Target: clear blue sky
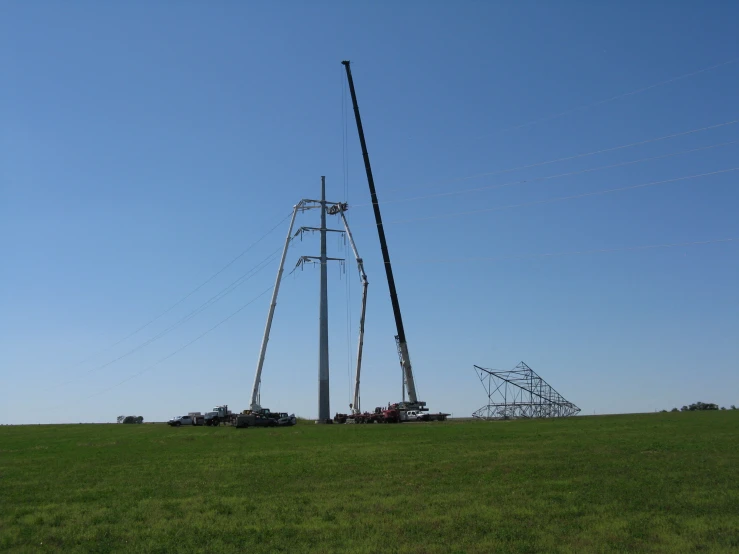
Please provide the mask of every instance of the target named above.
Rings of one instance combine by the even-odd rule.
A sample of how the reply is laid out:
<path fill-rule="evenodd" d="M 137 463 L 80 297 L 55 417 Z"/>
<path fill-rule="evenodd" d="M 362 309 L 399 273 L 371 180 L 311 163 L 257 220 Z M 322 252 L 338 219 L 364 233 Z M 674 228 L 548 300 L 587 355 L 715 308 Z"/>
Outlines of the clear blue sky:
<path fill-rule="evenodd" d="M 184 350 L 143 372 L 266 290 L 274 281 L 276 262 L 191 319 L 113 364 L 103 365 L 157 336 L 281 246 L 287 222 L 197 292 L 143 330 L 108 349 L 193 290 L 285 217 L 298 199 L 319 195 L 320 175 L 326 175 L 330 200 L 344 197 L 341 59 L 352 59 L 353 68 L 419 390 L 431 408 L 466 416 L 487 402 L 472 365 L 507 369 L 524 360 L 585 413 L 651 411 L 700 401 L 739 405 L 739 241 L 714 242 L 739 236 L 737 171 L 677 180 L 739 166 L 739 123 L 505 173 L 493 173 L 739 120 L 739 6 L 730 2 L 331 2 L 5 2 L 0 13 L 0 423 L 113 421 L 118 414 L 138 414 L 153 421 L 226 403 L 239 410 L 247 407 L 270 294 L 264 296 Z M 264 372 L 262 405 L 311 417 L 317 415 L 318 270 L 307 268 L 284 280 Z M 348 120 L 349 215 L 370 281 L 362 399 L 366 409 L 399 399 L 401 382 L 393 336 L 395 331 L 354 121 Z M 344 275 L 330 267 L 332 412 L 349 408 L 346 277 L 351 278 L 351 353 L 355 348 L 360 286 L 354 266 Z M 318 253 L 318 238 L 307 236 L 288 253 L 288 269 L 300 255 Z M 668 183 L 547 203 L 536 202 L 664 180 Z M 676 155 L 582 173 L 586 170 L 670 154 Z M 317 225 L 315 212 L 300 218 L 301 225 Z M 331 237 L 331 255 L 346 251 Z M 663 244 L 682 246 L 637 250 L 633 247 Z"/>

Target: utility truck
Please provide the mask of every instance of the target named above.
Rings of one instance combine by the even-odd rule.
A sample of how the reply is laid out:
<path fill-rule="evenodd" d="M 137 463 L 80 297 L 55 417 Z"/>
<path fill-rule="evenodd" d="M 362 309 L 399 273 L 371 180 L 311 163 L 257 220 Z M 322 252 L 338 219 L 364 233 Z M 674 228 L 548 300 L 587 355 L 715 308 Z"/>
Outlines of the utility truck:
<path fill-rule="evenodd" d="M 212 411 L 206 413 L 204 417 L 204 424 L 207 426 L 217 426 L 221 425 L 234 424 L 236 419 L 237 415 L 230 411 L 227 405 L 215 406 Z"/>

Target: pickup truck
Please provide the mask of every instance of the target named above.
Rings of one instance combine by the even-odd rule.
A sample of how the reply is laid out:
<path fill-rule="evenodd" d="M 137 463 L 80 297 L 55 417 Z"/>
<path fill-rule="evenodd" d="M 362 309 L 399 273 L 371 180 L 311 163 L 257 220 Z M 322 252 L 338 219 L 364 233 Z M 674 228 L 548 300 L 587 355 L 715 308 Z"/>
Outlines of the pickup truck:
<path fill-rule="evenodd" d="M 175 417 L 168 421 L 168 424 L 171 426 L 179 427 L 183 425 L 188 425 L 192 426 L 196 425 L 196 418 L 187 414 L 186 416 L 179 416 Z"/>
<path fill-rule="evenodd" d="M 411 411 L 402 412 L 402 421 L 428 421 L 428 415 L 424 412 L 420 411 L 410 410 Z"/>

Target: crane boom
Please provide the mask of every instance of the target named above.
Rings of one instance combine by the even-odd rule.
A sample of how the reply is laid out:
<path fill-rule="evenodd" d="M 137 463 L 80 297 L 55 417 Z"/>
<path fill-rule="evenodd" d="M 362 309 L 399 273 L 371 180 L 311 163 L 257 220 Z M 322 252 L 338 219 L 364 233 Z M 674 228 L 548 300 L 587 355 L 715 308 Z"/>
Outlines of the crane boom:
<path fill-rule="evenodd" d="M 339 205 L 339 212 L 343 222 L 346 233 L 355 256 L 363 287 L 361 313 L 359 323 L 359 334 L 355 378 L 354 393 L 351 408 L 353 413 L 361 413 L 360 398 L 360 382 L 364 335 L 367 300 L 368 279 L 364 269 L 363 260 L 359 254 L 346 218 L 344 212 L 346 207 Z"/>
<path fill-rule="evenodd" d="M 298 213 L 302 208 L 306 200 L 301 200 L 298 204 L 293 207 L 293 211 L 287 235 L 283 249 L 279 267 L 273 291 L 259 356 L 251 398 L 250 405 L 250 409 L 254 411 L 261 409 L 260 403 L 260 396 L 261 376 L 266 354 L 266 351 L 276 306 L 287 253 L 292 237 L 292 230 Z"/>
<path fill-rule="evenodd" d="M 380 243 L 396 326 L 398 346 L 404 378 L 407 389 L 410 404 L 416 407 L 423 407 L 426 402 L 418 402 L 415 385 L 398 298 L 388 250 L 377 196 L 359 110 L 349 61 L 342 61 L 346 71 L 358 133 L 363 154 L 364 162 Z"/>

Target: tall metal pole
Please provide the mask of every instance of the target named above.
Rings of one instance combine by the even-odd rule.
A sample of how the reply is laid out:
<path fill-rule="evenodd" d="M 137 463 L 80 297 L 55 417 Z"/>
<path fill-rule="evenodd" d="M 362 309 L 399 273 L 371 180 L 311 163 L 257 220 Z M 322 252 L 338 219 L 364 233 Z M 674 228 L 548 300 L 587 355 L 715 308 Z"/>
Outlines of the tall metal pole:
<path fill-rule="evenodd" d="M 320 257 L 320 304 L 319 327 L 319 391 L 318 422 L 330 421 L 329 360 L 328 329 L 328 306 L 327 265 L 326 240 L 326 210 L 325 177 L 321 176 L 321 196 Z"/>
<path fill-rule="evenodd" d="M 292 231 L 297 214 L 303 203 L 303 200 L 293 207 L 293 212 L 284 246 L 274 287 L 263 338 L 261 346 L 253 387 L 250 405 L 251 411 L 257 411 L 261 408 L 259 395 L 262 371 L 273 318 L 276 306 L 286 256 L 292 235 Z"/>
<path fill-rule="evenodd" d="M 396 324 L 398 345 L 409 399 L 412 404 L 426 405 L 417 400 L 415 385 L 408 350 L 401 313 L 393 274 L 391 265 L 378 201 L 363 129 L 349 61 L 341 61 L 346 70 L 353 106 L 365 167 L 380 243 L 389 289 L 394 316 Z"/>

